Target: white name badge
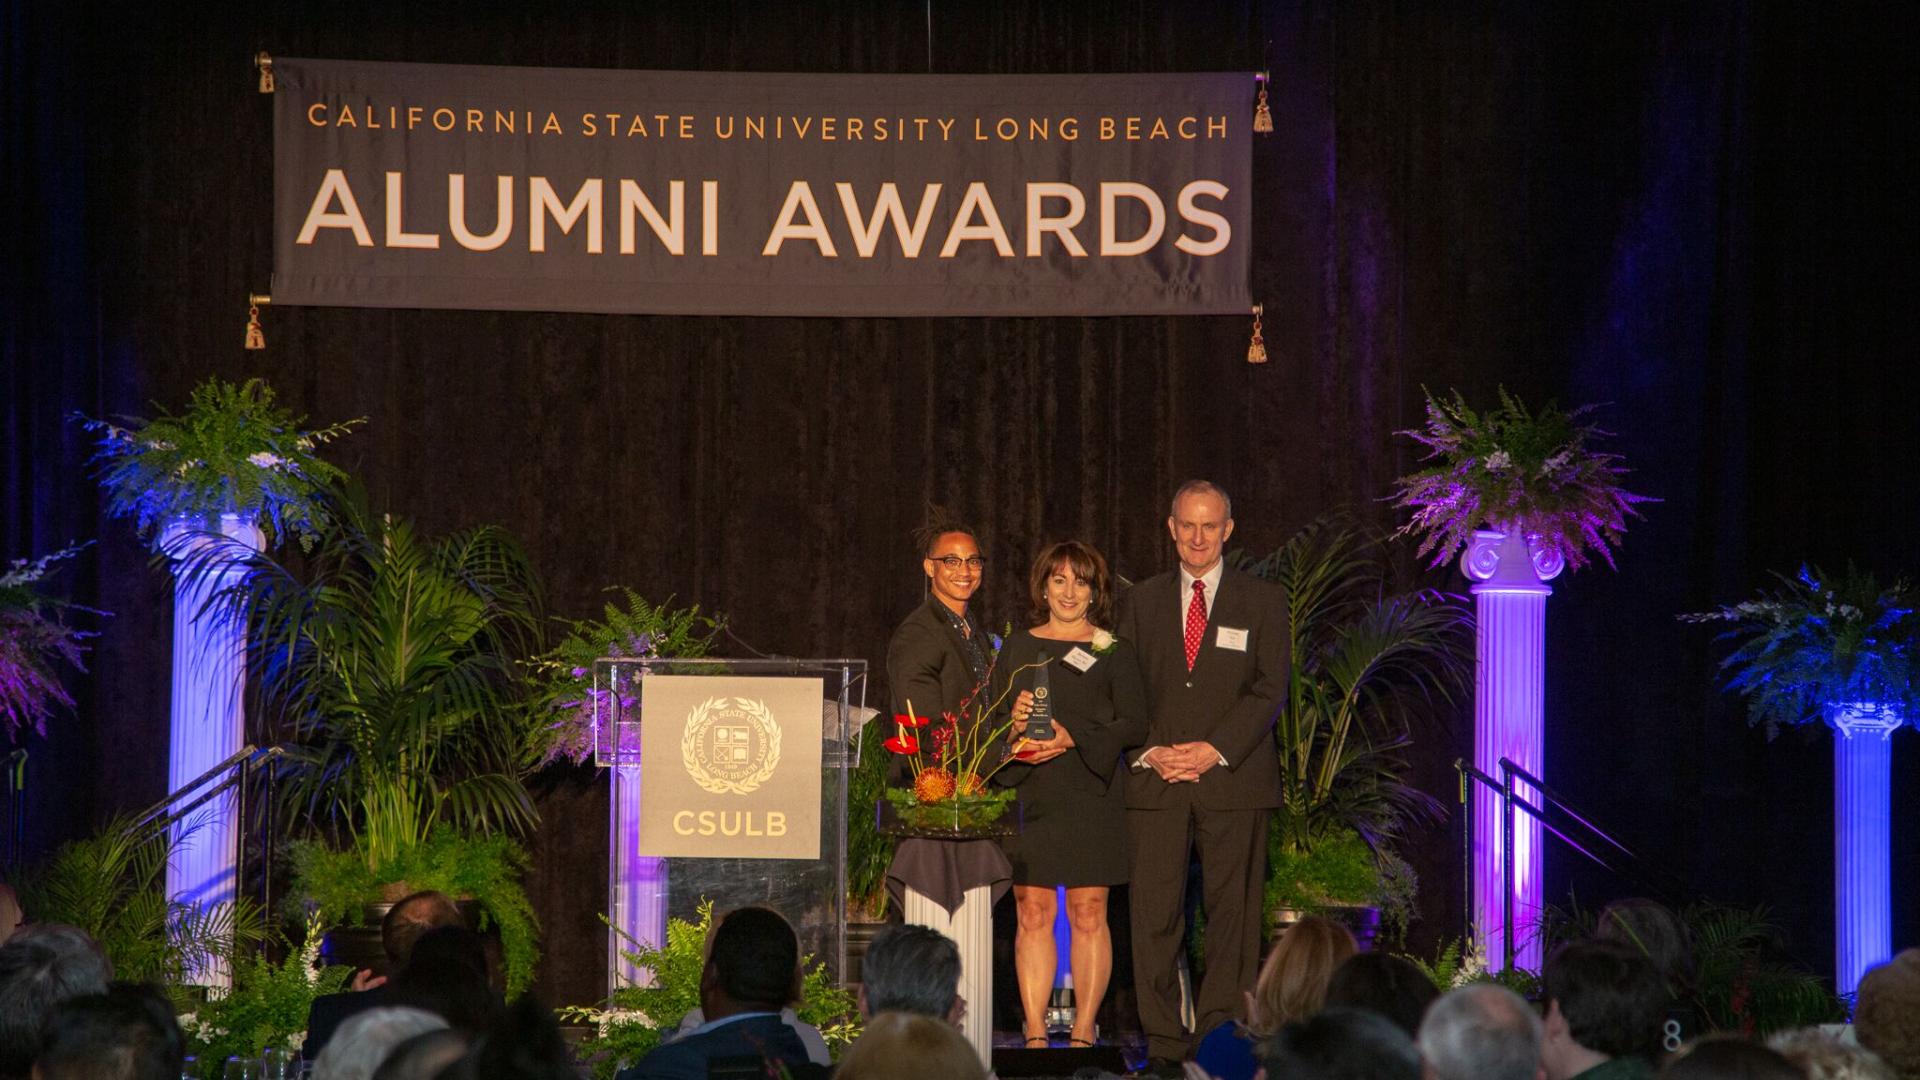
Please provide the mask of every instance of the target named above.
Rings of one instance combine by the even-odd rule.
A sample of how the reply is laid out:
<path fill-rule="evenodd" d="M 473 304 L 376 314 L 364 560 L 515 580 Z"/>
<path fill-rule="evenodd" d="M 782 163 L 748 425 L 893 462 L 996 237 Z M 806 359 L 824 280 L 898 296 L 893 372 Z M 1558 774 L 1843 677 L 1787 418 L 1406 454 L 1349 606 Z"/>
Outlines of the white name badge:
<path fill-rule="evenodd" d="M 1244 652 L 1247 648 L 1249 630 L 1224 627 L 1218 628 L 1216 639 L 1216 647 Z"/>
<path fill-rule="evenodd" d="M 1097 661 L 1097 657 L 1080 647 L 1076 646 L 1069 651 L 1063 658 L 1064 663 L 1083 673 L 1089 670 Z"/>

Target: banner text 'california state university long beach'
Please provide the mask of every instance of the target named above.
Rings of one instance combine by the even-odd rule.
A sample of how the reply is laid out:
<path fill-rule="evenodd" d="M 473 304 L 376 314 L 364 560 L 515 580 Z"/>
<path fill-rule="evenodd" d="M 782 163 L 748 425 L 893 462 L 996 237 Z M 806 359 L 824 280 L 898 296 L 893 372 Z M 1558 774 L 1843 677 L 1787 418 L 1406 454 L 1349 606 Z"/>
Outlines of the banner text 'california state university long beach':
<path fill-rule="evenodd" d="M 1251 75 L 1243 74 L 1038 76 L 818 75 L 478 67 L 275 58 L 275 304 L 647 313 L 880 316 L 1199 314 L 1249 310 Z"/>

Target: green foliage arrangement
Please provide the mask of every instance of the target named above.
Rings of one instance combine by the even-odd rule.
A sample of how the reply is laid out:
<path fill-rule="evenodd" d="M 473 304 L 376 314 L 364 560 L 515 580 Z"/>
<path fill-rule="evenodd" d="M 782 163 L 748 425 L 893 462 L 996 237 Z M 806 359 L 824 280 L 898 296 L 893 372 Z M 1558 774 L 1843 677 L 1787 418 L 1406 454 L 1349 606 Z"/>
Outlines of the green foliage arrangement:
<path fill-rule="evenodd" d="M 619 1068 L 631 1064 L 659 1045 L 687 1013 L 700 1005 L 699 986 L 705 960 L 705 944 L 713 926 L 713 901 L 702 899 L 694 922 L 670 917 L 664 947 L 655 949 L 628 938 L 631 948 L 621 952 L 628 961 L 651 971 L 654 980 L 651 986 L 619 988 L 600 1008 L 567 1007 L 560 1010 L 562 1020 L 595 1025 L 596 1034 L 579 1045 L 580 1057 L 591 1062 L 595 1080 L 609 1080 Z M 856 997 L 833 982 L 823 965 L 812 962 L 811 956 L 802 958 L 803 979 L 801 1001 L 795 1008 L 800 1020 L 818 1028 L 835 1057 L 858 1036 L 860 1029 Z"/>
<path fill-rule="evenodd" d="M 1320 911 L 1333 907 L 1375 907 L 1381 911 L 1382 935 L 1389 940 L 1401 939 L 1412 916 L 1418 878 L 1410 865 L 1388 847 L 1371 848 L 1359 834 L 1349 830 L 1324 836 L 1305 851 L 1290 850 L 1281 843 L 1278 831 L 1270 831 L 1265 901 L 1268 937 L 1272 937 L 1274 914 L 1281 909 Z"/>
<path fill-rule="evenodd" d="M 1484 982 L 1503 986 L 1528 999 L 1535 999 L 1540 992 L 1541 986 L 1538 974 L 1522 968 L 1495 971 L 1489 970 L 1484 957 L 1473 943 L 1456 938 L 1445 941 L 1435 958 L 1431 961 L 1405 953 L 1403 957 L 1419 968 L 1441 993 L 1466 985 Z"/>
<path fill-rule="evenodd" d="M 541 584 L 516 539 L 488 525 L 428 539 L 404 519 L 371 513 L 357 492 L 338 499 L 313 551 L 299 569 L 235 544 L 207 544 L 179 568 L 183 577 L 216 579 L 240 566 L 240 580 L 217 594 L 214 603 L 247 627 L 250 661 L 269 714 L 293 737 L 280 786 L 292 812 L 363 855 L 370 869 L 396 861 L 444 824 L 466 833 L 525 833 L 537 816 L 522 779 L 532 767 L 537 722 L 521 658 L 539 652 Z"/>
<path fill-rule="evenodd" d="M 1816 567 L 1803 567 L 1794 579 L 1775 574 L 1782 587 L 1713 611 L 1679 616 L 1685 622 L 1731 624 L 1721 638 L 1738 644 L 1722 664 L 1728 688 L 1745 696 L 1750 721 L 1774 735 L 1780 726 L 1823 720 L 1830 708 L 1847 704 L 1883 709 L 1912 721 L 1920 718 L 1920 593 L 1904 577 L 1887 584 L 1850 565 L 1845 575 L 1831 576 Z"/>
<path fill-rule="evenodd" d="M 698 658 L 706 655 L 725 623 L 724 616 L 704 616 L 698 607 L 673 608 L 671 598 L 655 606 L 631 589 L 620 589 L 625 604 L 606 603 L 601 620 L 564 621 L 568 632 L 552 649 L 533 661 L 536 696 L 548 721 L 540 730 L 536 752 L 541 765 L 563 760 L 583 763 L 593 755 L 597 696 L 609 691 L 595 690 L 593 664 L 601 658 Z"/>
<path fill-rule="evenodd" d="M 1536 411 L 1501 387 L 1498 406 L 1483 413 L 1474 411 L 1456 389 L 1449 401 L 1426 392 L 1426 426 L 1401 432 L 1429 449 L 1423 460 L 1434 463 L 1397 481 L 1394 505 L 1413 510 L 1413 516 L 1395 535 L 1420 535 L 1419 555 L 1432 554 L 1434 566 L 1448 561 L 1484 526 L 1525 535 L 1539 545 L 1559 553 L 1572 567 L 1581 567 L 1594 552 L 1612 566 L 1612 548 L 1623 541 L 1627 517 L 1640 517 L 1637 504 L 1658 500 L 1624 491 L 1619 479 L 1627 473 L 1619 455 L 1597 451 L 1588 445 L 1608 434 L 1584 419 L 1591 406 L 1564 412 L 1551 402 Z"/>
<path fill-rule="evenodd" d="M 362 850 L 333 848 L 315 841 L 298 841 L 290 846 L 294 896 L 299 902 L 312 905 L 328 925 L 365 925 L 364 905 L 383 900 L 391 901 L 413 891 L 436 890 L 459 899 L 471 899 L 481 907 L 483 928 L 499 927 L 509 997 L 515 997 L 531 985 L 539 956 L 537 917 L 520 882 L 529 860 L 521 845 L 505 835 L 470 836 L 441 825 L 423 841 L 371 866 Z"/>
<path fill-rule="evenodd" d="M 66 923 L 85 931 L 99 943 L 121 980 L 176 985 L 235 950 L 259 942 L 264 934 L 258 908 L 243 897 L 228 907 L 170 901 L 166 891 L 166 863 L 180 840 L 164 830 L 140 826 L 125 816 L 110 822 L 98 834 L 61 845 L 44 864 L 28 869 L 17 885 L 23 908 L 37 921 Z"/>
<path fill-rule="evenodd" d="M 202 1001 L 178 1003 L 180 1025 L 202 1080 L 221 1080 L 229 1056 L 251 1057 L 266 1047 L 278 1047 L 297 1052 L 304 1037 L 313 998 L 342 991 L 351 973 L 348 968 L 337 966 L 322 969 L 317 966 L 323 923 L 317 912 L 309 916 L 299 948 L 290 948 L 283 960 L 275 963 L 259 952 L 241 957 L 234 963 L 232 989 Z"/>
<path fill-rule="evenodd" d="M 1237 552 L 1233 560 L 1240 568 L 1286 588 L 1293 632 L 1289 686 L 1276 728 L 1284 807 L 1272 816 L 1270 890 L 1278 897 L 1342 893 L 1356 872 L 1354 839 L 1375 855 L 1376 887 L 1338 898 L 1350 903 L 1378 902 L 1389 911 L 1401 908 L 1397 897 L 1412 887 L 1410 870 L 1390 853 L 1408 825 L 1440 817 L 1438 801 L 1404 782 L 1412 719 L 1452 701 L 1471 675 L 1472 624 L 1470 611 L 1459 598 L 1427 590 L 1392 592 L 1381 548 L 1332 516 L 1308 524 L 1275 551 L 1257 562 Z M 1311 888 L 1293 878 L 1310 870 L 1327 876 Z"/>
<path fill-rule="evenodd" d="M 193 390 L 184 413 L 164 412 L 152 420 L 125 418 L 126 427 L 76 415 L 83 428 L 99 436 L 95 457 L 110 516 L 132 518 L 140 536 L 151 536 L 158 525 L 179 518 L 206 522 L 228 513 L 269 526 L 276 537 L 294 531 L 307 545 L 326 519 L 325 488 L 345 478 L 343 472 L 317 457 L 315 450 L 364 422 L 364 418 L 310 430 L 299 429 L 304 419 L 275 404 L 275 393 L 265 382 L 253 378 L 238 386 L 213 377 Z"/>
<path fill-rule="evenodd" d="M 895 837 L 879 831 L 875 809 L 886 790 L 887 770 L 890 759 L 881 742 L 888 736 L 888 726 L 877 716 L 860 730 L 860 757 L 858 766 L 848 774 L 847 877 L 849 916 L 863 915 L 876 921 L 884 917 L 889 902 L 885 878 L 896 848 Z"/>
<path fill-rule="evenodd" d="M 75 544 L 36 559 L 15 559 L 0 577 L 0 734 L 11 741 L 30 728 L 44 736 L 46 722 L 56 709 L 72 709 L 75 701 L 62 685 L 57 669 L 62 663 L 84 672 L 85 640 L 95 634 L 68 625 L 66 615 L 75 609 L 102 616 L 108 613 L 76 605 L 46 593 L 42 582 L 89 544 Z"/>

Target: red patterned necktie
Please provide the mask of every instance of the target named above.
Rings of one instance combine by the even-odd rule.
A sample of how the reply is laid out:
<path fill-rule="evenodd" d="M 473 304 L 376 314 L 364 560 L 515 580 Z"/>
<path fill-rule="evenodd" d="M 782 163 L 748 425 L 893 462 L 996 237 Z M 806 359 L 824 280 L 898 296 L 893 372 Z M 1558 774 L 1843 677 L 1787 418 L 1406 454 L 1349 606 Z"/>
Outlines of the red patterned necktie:
<path fill-rule="evenodd" d="M 1186 663 L 1189 671 L 1193 669 L 1204 635 L 1207 619 L 1204 581 L 1195 580 L 1192 587 L 1193 593 L 1186 617 L 1184 639 Z"/>

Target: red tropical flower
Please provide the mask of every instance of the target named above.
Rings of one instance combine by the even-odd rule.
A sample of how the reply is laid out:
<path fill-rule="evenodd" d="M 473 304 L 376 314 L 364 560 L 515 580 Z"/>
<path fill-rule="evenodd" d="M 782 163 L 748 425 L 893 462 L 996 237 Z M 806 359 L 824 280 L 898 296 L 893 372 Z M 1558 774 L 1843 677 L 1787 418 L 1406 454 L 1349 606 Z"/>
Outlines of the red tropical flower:
<path fill-rule="evenodd" d="M 884 740 L 883 747 L 897 754 L 910 755 L 918 752 L 918 742 L 917 738 L 903 730 L 900 734 Z"/>
<path fill-rule="evenodd" d="M 895 715 L 895 722 L 902 727 L 924 727 L 929 723 L 929 719 L 909 712 Z"/>

